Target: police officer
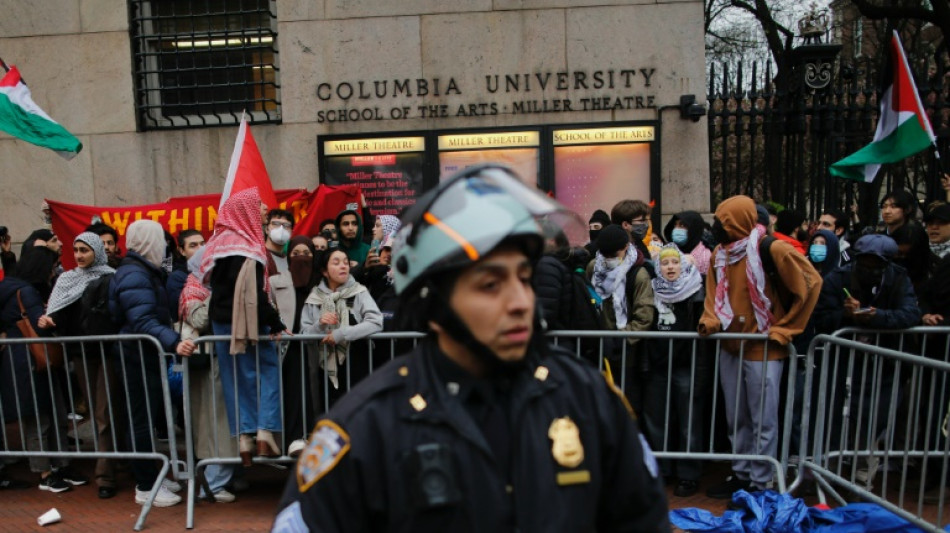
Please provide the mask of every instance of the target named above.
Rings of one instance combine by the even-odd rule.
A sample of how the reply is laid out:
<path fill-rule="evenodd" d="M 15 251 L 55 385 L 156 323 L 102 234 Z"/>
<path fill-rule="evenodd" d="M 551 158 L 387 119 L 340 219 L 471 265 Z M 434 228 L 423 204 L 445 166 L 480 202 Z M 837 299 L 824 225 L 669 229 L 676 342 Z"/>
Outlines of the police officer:
<path fill-rule="evenodd" d="M 397 358 L 357 385 L 318 422 L 287 486 L 273 530 L 334 532 L 421 531 L 490 532 L 669 531 L 666 501 L 655 460 L 622 396 L 593 367 L 545 344 L 532 288 L 532 271 L 545 243 L 538 217 L 554 218 L 565 212 L 559 204 L 524 185 L 508 168 L 488 165 L 466 169 L 421 198 L 405 215 L 395 246 L 395 282 L 406 327 L 428 328 L 432 334 L 407 355 Z"/>

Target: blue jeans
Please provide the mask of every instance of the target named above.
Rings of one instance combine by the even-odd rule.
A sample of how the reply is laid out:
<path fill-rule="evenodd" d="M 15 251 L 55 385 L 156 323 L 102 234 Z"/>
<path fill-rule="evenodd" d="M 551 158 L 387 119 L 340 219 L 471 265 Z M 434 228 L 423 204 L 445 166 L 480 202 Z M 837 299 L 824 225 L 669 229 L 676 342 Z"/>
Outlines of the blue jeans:
<path fill-rule="evenodd" d="M 231 464 L 208 464 L 204 470 L 204 476 L 210 488 L 212 494 L 216 494 L 225 488 L 225 487 L 232 479 L 236 466 Z M 206 497 L 203 486 L 199 497 L 203 498 Z"/>
<path fill-rule="evenodd" d="M 241 434 L 254 434 L 260 429 L 276 432 L 281 432 L 280 370 L 277 352 L 273 342 L 266 340 L 253 345 L 249 343 L 246 352 L 233 355 L 229 353 L 231 341 L 220 341 L 215 343 L 215 349 L 219 364 L 223 395 L 232 437 Z M 228 323 L 212 322 L 214 335 L 231 335 L 232 326 Z M 235 411 L 235 391 L 237 391 L 238 412 Z"/>

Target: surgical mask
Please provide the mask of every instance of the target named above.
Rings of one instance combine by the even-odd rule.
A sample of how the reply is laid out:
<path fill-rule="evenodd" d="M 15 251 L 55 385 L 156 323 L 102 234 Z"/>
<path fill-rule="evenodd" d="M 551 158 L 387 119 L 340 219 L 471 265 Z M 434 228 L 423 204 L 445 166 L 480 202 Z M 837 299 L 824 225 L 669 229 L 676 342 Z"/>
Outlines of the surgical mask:
<path fill-rule="evenodd" d="M 618 267 L 621 263 L 623 259 L 617 258 L 605 258 L 605 265 L 607 269 L 612 270 Z"/>
<path fill-rule="evenodd" d="M 681 228 L 676 228 L 672 230 L 671 235 L 672 241 L 676 244 L 685 244 L 688 239 L 688 230 Z"/>
<path fill-rule="evenodd" d="M 827 257 L 827 246 L 823 244 L 812 244 L 809 249 L 809 256 L 813 262 L 820 263 L 824 261 Z"/>
<path fill-rule="evenodd" d="M 273 243 L 279 246 L 283 246 L 285 244 L 289 241 L 291 235 L 290 231 L 283 227 L 278 227 L 269 230 L 269 237 Z"/>
<path fill-rule="evenodd" d="M 646 234 L 649 229 L 649 223 L 636 222 L 631 224 L 631 232 L 634 237 L 641 240 L 645 238 Z"/>

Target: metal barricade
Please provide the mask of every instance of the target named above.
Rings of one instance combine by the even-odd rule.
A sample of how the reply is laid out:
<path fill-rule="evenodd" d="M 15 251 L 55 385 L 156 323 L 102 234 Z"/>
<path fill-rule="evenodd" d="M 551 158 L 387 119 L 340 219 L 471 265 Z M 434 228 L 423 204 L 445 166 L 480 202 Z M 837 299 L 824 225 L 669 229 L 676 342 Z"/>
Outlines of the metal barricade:
<path fill-rule="evenodd" d="M 325 335 L 285 335 L 275 342 L 268 339 L 256 344 L 249 344 L 243 357 L 254 358 L 253 371 L 243 376 L 239 366 L 228 360 L 223 366 L 231 372 L 221 371 L 220 359 L 230 356 L 230 336 L 204 336 L 195 340 L 202 355 L 185 358 L 179 366 L 182 370 L 186 460 L 190 481 L 187 490 L 186 528 L 194 528 L 194 510 L 200 481 L 206 498 L 213 498 L 209 476 L 220 481 L 228 477 L 242 460 L 239 456 L 242 411 L 258 418 L 252 422 L 254 428 L 261 427 L 261 419 L 280 413 L 274 432 L 280 452 L 277 457 L 252 457 L 253 464 L 268 464 L 281 468 L 293 462 L 288 449 L 296 441 L 307 438 L 318 417 L 360 380 L 393 358 L 409 351 L 424 334 L 412 332 L 377 333 L 348 345 L 346 358 L 340 363 L 336 377 L 323 370 L 332 355 L 321 342 Z M 270 360 L 269 341 L 274 343 L 276 361 Z M 262 382 L 263 375 L 277 383 Z M 276 405 L 273 394 L 276 387 Z M 234 418 L 232 428 L 229 416 Z M 277 371 L 270 367 L 276 363 Z"/>
<path fill-rule="evenodd" d="M 765 417 L 766 380 L 762 380 L 757 391 L 744 391 L 744 363 L 760 363 L 768 358 L 768 342 L 761 359 L 746 354 L 746 347 L 749 342 L 764 343 L 768 337 L 764 334 L 743 334 L 721 333 L 704 337 L 688 332 L 555 331 L 549 333 L 553 344 L 565 346 L 579 358 L 586 358 L 603 370 L 609 366 L 604 351 L 611 346 L 610 339 L 620 340 L 619 348 L 615 345 L 611 373 L 616 384 L 635 405 L 639 396 L 641 426 L 659 460 L 694 461 L 691 467 L 698 480 L 699 461 L 714 460 L 767 463 L 773 470 L 773 484 L 776 491 L 785 492 L 793 409 L 796 373 L 789 371 L 783 409 L 777 413 L 774 421 Z M 749 413 L 756 421 L 752 437 L 756 441 L 753 453 L 739 453 L 735 444 L 740 438 L 736 424 L 729 435 L 729 449 L 722 449 L 722 442 L 717 446 L 716 435 L 725 432 L 723 417 L 735 419 L 746 406 L 741 400 L 750 393 L 758 397 L 759 413 Z M 725 398 L 719 389 L 723 372 L 720 362 L 722 343 L 739 343 L 739 349 L 729 357 L 737 357 L 736 373 L 728 376 L 738 384 L 734 398 Z M 654 343 L 653 351 L 659 355 L 659 368 L 637 369 L 638 359 L 644 357 L 643 348 L 644 343 Z M 773 453 L 760 446 L 767 424 L 776 427 L 778 446 Z M 597 351 L 594 359 L 585 350 L 584 339 L 594 339 Z M 676 415 L 687 417 L 685 423 L 677 421 L 678 436 L 669 432 Z M 721 404 L 734 406 L 731 414 L 720 408 Z M 795 356 L 793 347 L 788 345 L 790 359 Z M 664 468 L 679 468 L 679 465 L 663 465 Z M 628 340 L 636 340 L 638 345 L 631 345 Z"/>
<path fill-rule="evenodd" d="M 65 467 L 69 459 L 97 459 L 96 475 L 114 479 L 114 464 L 116 460 L 159 461 L 161 465 L 155 482 L 134 526 L 134 530 L 141 530 L 164 479 L 171 469 L 177 479 L 189 478 L 183 461 L 179 461 L 165 352 L 155 338 L 144 335 L 110 335 L 106 336 L 62 337 L 35 339 L 0 339 L 0 363 L 5 374 L 0 412 L 0 426 L 3 430 L 0 457 L 26 457 L 39 468 Z M 60 345 L 63 349 L 63 366 L 34 371 L 29 345 Z M 81 423 L 77 407 L 84 399 L 87 405 L 89 421 Z M 167 447 L 159 445 L 156 431 L 162 425 L 167 432 Z M 139 439 L 131 438 L 130 429 L 136 426 L 147 427 Z M 17 434 L 7 434 L 6 425 L 16 422 Z M 92 441 L 86 442 L 79 437 L 88 428 Z M 21 449 L 11 448 L 11 440 L 19 439 Z M 153 386 L 160 383 L 161 391 Z"/>
<path fill-rule="evenodd" d="M 812 479 L 818 484 L 820 500 L 826 502 L 826 493 L 843 506 L 850 499 L 860 499 L 878 504 L 929 531 L 943 531 L 947 476 L 950 469 L 950 441 L 947 437 L 947 418 L 950 409 L 950 327 L 919 327 L 897 331 L 840 330 L 831 335 L 819 335 L 812 342 L 806 355 L 805 396 L 802 421 L 801 467 L 791 487 L 793 491 Z"/>

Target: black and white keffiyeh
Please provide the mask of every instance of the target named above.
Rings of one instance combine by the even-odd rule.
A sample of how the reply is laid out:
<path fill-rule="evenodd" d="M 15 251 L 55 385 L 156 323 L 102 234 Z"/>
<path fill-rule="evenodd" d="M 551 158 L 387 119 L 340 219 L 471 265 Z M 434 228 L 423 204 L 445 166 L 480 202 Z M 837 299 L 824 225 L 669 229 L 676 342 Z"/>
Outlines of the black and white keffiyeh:
<path fill-rule="evenodd" d="M 90 232 L 83 232 L 74 239 L 74 243 L 81 242 L 87 245 L 93 250 L 95 257 L 94 263 L 90 266 L 85 268 L 77 267 L 60 275 L 57 280 L 49 299 L 47 310 L 47 314 L 51 314 L 68 306 L 81 298 L 83 293 L 90 282 L 106 274 L 114 273 L 116 271 L 107 265 L 107 255 L 103 243 L 97 234 Z"/>

